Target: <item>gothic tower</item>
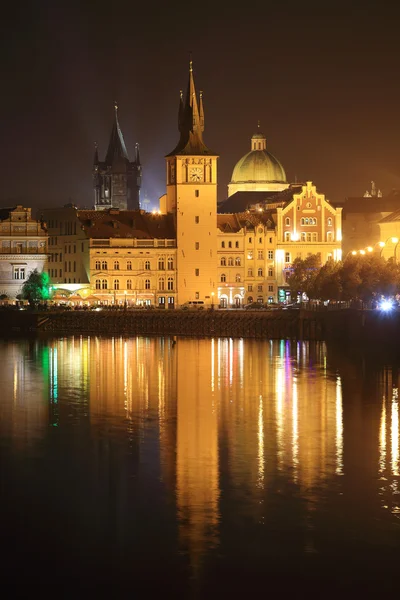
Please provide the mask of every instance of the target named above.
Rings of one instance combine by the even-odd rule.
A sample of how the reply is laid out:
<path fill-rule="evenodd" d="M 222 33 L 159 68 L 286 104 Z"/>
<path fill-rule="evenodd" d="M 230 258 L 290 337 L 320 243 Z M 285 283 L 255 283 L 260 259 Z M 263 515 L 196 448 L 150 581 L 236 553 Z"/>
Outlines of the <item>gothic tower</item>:
<path fill-rule="evenodd" d="M 135 148 L 135 160 L 130 162 L 118 118 L 118 108 L 115 103 L 115 116 L 107 152 L 104 162 L 99 162 L 97 144 L 95 144 L 95 151 L 93 169 L 95 200 L 95 210 L 102 210 L 113 208 L 124 210 L 136 210 L 140 209 L 139 198 L 141 183 L 141 168 L 138 143 Z"/>
<path fill-rule="evenodd" d="M 175 214 L 176 223 L 177 249 L 177 279 L 178 303 L 200 300 L 206 305 L 213 305 L 217 295 L 217 156 L 203 143 L 204 117 L 202 91 L 198 103 L 194 82 L 192 62 L 190 60 L 188 84 L 185 101 L 181 90 L 178 121 L 180 139 L 175 149 L 166 156 L 167 176 L 167 191 L 166 206 L 167 212 Z"/>

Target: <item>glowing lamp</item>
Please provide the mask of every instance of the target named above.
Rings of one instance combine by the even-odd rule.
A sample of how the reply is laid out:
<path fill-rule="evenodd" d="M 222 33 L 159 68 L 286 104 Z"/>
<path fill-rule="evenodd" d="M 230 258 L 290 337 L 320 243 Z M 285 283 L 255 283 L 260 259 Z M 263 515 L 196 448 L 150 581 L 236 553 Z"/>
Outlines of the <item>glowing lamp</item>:
<path fill-rule="evenodd" d="M 393 244 L 397 244 L 399 240 L 398 239 L 397 237 L 392 237 L 391 240 Z"/>

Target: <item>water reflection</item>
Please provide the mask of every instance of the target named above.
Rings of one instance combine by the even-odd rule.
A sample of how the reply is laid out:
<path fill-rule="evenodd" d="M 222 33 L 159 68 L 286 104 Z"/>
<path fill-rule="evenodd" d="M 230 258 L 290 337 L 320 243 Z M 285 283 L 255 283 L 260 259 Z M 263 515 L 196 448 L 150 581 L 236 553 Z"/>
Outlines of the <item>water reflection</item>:
<path fill-rule="evenodd" d="M 129 532 L 124 522 L 137 490 L 128 482 L 142 474 L 148 483 L 157 479 L 174 505 L 178 543 L 196 574 L 204 563 L 204 558 L 224 546 L 224 530 L 230 525 L 238 533 L 251 522 L 258 527 L 279 516 L 289 497 L 294 503 L 285 515 L 295 509 L 299 526 L 306 531 L 299 544 L 304 552 L 315 548 L 316 513 L 320 505 L 345 492 L 350 498 L 355 497 L 356 486 L 347 482 L 359 479 L 363 493 L 372 492 L 360 475 L 364 468 L 381 481 L 375 491 L 386 511 L 398 515 L 399 438 L 398 389 L 395 379 L 388 375 L 369 389 L 368 404 L 360 402 L 360 386 L 348 367 L 332 367 L 325 344 L 223 339 L 207 340 L 178 339 L 175 345 L 165 338 L 124 338 L 70 337 L 46 341 L 1 343 L 0 348 L 0 372 L 4 390 L 0 407 L 0 435 L 17 453 L 48 438 L 51 450 L 56 436 L 67 430 L 69 443 L 74 444 L 78 432 L 93 444 L 95 456 L 86 468 L 96 471 L 96 491 L 106 482 L 113 489 L 118 543 L 128 544 Z M 95 514 L 104 516 L 100 505 Z M 119 449 L 114 449 L 113 435 Z M 107 476 L 100 475 L 107 467 Z M 347 386 L 347 406 L 344 401 Z"/>

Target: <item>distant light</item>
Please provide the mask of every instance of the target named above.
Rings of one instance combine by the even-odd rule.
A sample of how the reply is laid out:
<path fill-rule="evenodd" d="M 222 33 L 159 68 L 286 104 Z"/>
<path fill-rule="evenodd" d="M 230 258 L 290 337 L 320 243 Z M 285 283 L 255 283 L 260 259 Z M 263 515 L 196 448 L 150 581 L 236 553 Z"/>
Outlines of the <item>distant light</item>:
<path fill-rule="evenodd" d="M 365 255 L 365 250 L 360 250 L 360 254 L 363 255 Z"/>
<path fill-rule="evenodd" d="M 381 241 L 380 243 L 379 241 L 379 245 L 382 249 L 385 245 L 385 242 Z"/>
<path fill-rule="evenodd" d="M 351 253 L 353 256 L 357 254 L 357 251 L 353 250 Z"/>
<path fill-rule="evenodd" d="M 392 310 L 393 308 L 393 302 L 390 300 L 384 300 L 380 303 L 379 308 L 382 310 L 386 312 Z"/>
<path fill-rule="evenodd" d="M 367 248 L 368 252 L 373 252 L 373 247 L 370 246 Z"/>

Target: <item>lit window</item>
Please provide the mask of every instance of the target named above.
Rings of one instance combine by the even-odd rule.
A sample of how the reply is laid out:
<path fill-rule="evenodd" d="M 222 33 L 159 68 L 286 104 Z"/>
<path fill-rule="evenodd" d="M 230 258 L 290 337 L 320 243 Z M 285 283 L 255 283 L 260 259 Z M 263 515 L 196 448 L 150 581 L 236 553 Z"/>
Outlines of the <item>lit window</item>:
<path fill-rule="evenodd" d="M 235 279 L 236 282 L 240 282 L 241 281 L 241 277 L 240 274 L 236 274 Z"/>
<path fill-rule="evenodd" d="M 258 259 L 261 260 L 263 259 L 263 252 L 262 250 L 258 250 Z"/>
<path fill-rule="evenodd" d="M 221 266 L 226 266 L 226 258 L 224 257 L 222 257 L 220 263 Z"/>
<path fill-rule="evenodd" d="M 132 263 L 129 259 L 127 262 L 127 270 L 132 270 Z"/>
<path fill-rule="evenodd" d="M 235 261 L 235 265 L 237 266 L 241 266 L 241 259 L 240 257 L 236 257 Z"/>
<path fill-rule="evenodd" d="M 260 268 L 258 270 L 258 276 L 261 277 L 263 276 L 263 270 L 264 269 Z"/>
<path fill-rule="evenodd" d="M 159 281 L 159 290 L 162 291 L 165 289 L 165 282 L 164 278 L 160 278 Z"/>
<path fill-rule="evenodd" d="M 168 290 L 171 291 L 174 289 L 174 281 L 172 277 L 169 277 L 167 282 Z"/>
<path fill-rule="evenodd" d="M 328 226 L 332 226 L 332 218 L 328 218 L 327 220 L 327 224 Z"/>
<path fill-rule="evenodd" d="M 195 276 L 199 276 L 199 270 L 197 267 L 195 270 Z"/>
<path fill-rule="evenodd" d="M 107 280 L 103 279 L 102 282 L 102 287 L 103 291 L 104 289 L 108 289 L 108 284 Z"/>
<path fill-rule="evenodd" d="M 174 266 L 173 268 L 173 259 L 174 258 L 170 257 L 168 259 L 167 267 L 168 265 L 168 270 L 173 270 Z"/>
<path fill-rule="evenodd" d="M 145 270 L 150 270 L 150 261 L 146 260 L 144 266 L 145 266 Z"/>
<path fill-rule="evenodd" d="M 13 279 L 16 280 L 21 280 L 25 279 L 25 267 L 19 267 L 15 266 L 13 270 Z"/>
<path fill-rule="evenodd" d="M 285 252 L 285 263 L 290 263 L 291 261 L 290 252 Z"/>
<path fill-rule="evenodd" d="M 95 283 L 95 286 L 96 290 L 100 290 L 101 288 L 101 282 L 98 278 Z"/>
<path fill-rule="evenodd" d="M 96 270 L 100 270 L 101 268 L 101 263 L 98 259 L 95 263 L 95 268 Z"/>
<path fill-rule="evenodd" d="M 268 259 L 270 259 L 270 260 L 274 258 L 274 251 L 272 250 L 268 250 Z"/>
<path fill-rule="evenodd" d="M 129 279 L 127 281 L 127 290 L 132 290 L 132 281 L 133 280 Z"/>

